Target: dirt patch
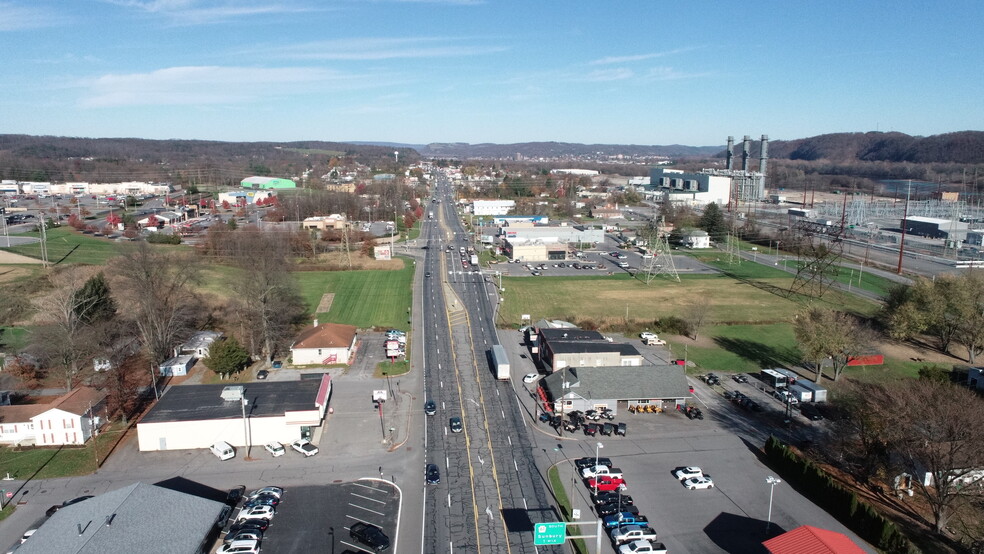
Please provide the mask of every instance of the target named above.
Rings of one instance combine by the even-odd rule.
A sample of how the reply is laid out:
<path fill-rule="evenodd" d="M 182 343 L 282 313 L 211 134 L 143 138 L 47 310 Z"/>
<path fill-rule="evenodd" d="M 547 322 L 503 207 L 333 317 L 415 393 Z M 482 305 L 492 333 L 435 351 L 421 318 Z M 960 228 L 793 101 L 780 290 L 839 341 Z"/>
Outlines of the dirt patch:
<path fill-rule="evenodd" d="M 40 264 L 43 262 L 38 259 L 25 256 L 4 250 L 0 250 L 0 264 Z"/>
<path fill-rule="evenodd" d="M 384 260 L 377 260 L 365 256 L 360 252 L 351 252 L 349 257 L 343 252 L 329 252 L 318 256 L 315 261 L 299 264 L 296 269 L 300 271 L 350 270 L 399 270 L 404 268 L 404 263 L 402 259 Z"/>
<path fill-rule="evenodd" d="M 893 341 L 882 340 L 875 343 L 875 350 L 885 355 L 886 358 L 915 361 L 947 365 L 965 363 L 966 361 L 957 357 L 926 348 L 922 348 L 906 343 L 900 343 Z"/>
<path fill-rule="evenodd" d="M 318 306 L 316 313 L 325 313 L 329 312 L 334 298 L 335 293 L 326 293 L 323 294 Z"/>
<path fill-rule="evenodd" d="M 12 282 L 31 275 L 32 271 L 31 269 L 17 266 L 4 266 L 0 265 L 0 284 Z"/>

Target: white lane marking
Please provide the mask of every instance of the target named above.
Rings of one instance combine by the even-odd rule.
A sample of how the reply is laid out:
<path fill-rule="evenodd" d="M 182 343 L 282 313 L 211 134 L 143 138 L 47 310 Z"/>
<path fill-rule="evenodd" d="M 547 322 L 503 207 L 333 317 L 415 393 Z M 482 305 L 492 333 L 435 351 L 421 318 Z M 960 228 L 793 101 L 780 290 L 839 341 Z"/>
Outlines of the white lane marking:
<path fill-rule="evenodd" d="M 505 419 L 504 410 L 500 410 L 501 415 L 503 419 Z"/>
<path fill-rule="evenodd" d="M 351 493 L 351 495 L 356 497 L 374 502 L 381 504 L 386 504 L 387 502 L 386 501 L 373 498 L 366 496 L 353 493 Z"/>
<path fill-rule="evenodd" d="M 366 507 L 351 503 L 349 503 L 349 506 L 363 510 L 367 511 L 380 516 L 386 515 L 382 512 L 377 511 Z"/>
<path fill-rule="evenodd" d="M 451 506 L 451 496 L 449 493 L 447 496 L 447 504 L 450 509 Z"/>
<path fill-rule="evenodd" d="M 515 470 L 517 473 L 519 472 L 518 467 L 518 465 L 515 459 L 512 461 L 514 462 L 514 466 Z"/>
<path fill-rule="evenodd" d="M 507 440 L 510 446 L 512 446 L 511 440 L 511 436 L 509 435 L 507 435 Z"/>
<path fill-rule="evenodd" d="M 449 464 L 449 457 L 446 457 L 446 470 L 449 470 L 450 465 Z"/>

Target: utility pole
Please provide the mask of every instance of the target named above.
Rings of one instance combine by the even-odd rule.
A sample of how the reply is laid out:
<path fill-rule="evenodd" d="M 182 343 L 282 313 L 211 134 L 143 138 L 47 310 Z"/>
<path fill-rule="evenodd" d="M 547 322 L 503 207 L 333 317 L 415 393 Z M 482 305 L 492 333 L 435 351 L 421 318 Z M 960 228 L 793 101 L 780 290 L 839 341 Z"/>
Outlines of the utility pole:
<path fill-rule="evenodd" d="M 906 199 L 904 206 L 899 252 L 899 256 L 897 268 L 897 274 L 902 274 L 902 269 L 904 250 L 904 242 L 906 233 L 907 213 L 911 189 L 911 179 L 908 184 Z"/>

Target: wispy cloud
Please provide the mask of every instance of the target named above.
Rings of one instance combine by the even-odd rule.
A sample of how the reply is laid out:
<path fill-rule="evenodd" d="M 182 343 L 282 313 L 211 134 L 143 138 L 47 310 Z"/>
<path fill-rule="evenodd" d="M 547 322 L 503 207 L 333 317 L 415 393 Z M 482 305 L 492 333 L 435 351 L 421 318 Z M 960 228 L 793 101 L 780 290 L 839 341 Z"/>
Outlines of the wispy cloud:
<path fill-rule="evenodd" d="M 256 16 L 264 16 L 289 13 L 300 13 L 312 11 L 322 11 L 323 8 L 306 7 L 262 0 L 223 0 L 218 2 L 198 0 L 102 0 L 108 3 L 166 17 L 176 24 L 190 25 L 214 23 L 236 18 Z"/>
<path fill-rule="evenodd" d="M 146 73 L 107 74 L 82 84 L 89 91 L 81 102 L 82 106 L 99 108 L 108 107 L 146 105 L 184 105 L 241 104 L 281 95 L 288 89 L 293 94 L 320 91 L 356 89 L 383 84 L 377 75 L 371 80 L 362 76 L 321 69 L 291 67 L 275 68 L 202 66 L 166 68 Z"/>
<path fill-rule="evenodd" d="M 612 68 L 614 69 L 600 70 L 589 73 L 579 78 L 574 76 L 574 80 L 578 80 L 592 82 L 600 82 L 624 80 L 634 78 L 635 74 L 632 70 L 625 68 Z"/>
<path fill-rule="evenodd" d="M 432 4 L 455 5 L 469 6 L 472 5 L 481 5 L 486 4 L 486 0 L 377 0 L 377 2 L 386 2 L 386 1 L 398 3 L 421 3 Z"/>
<path fill-rule="evenodd" d="M 508 47 L 497 45 L 486 46 L 461 44 L 470 39 L 442 37 L 412 37 L 408 38 L 359 38 L 309 42 L 283 46 L 274 45 L 256 48 L 247 53 L 262 53 L 275 58 L 298 60 L 340 60 L 344 61 L 422 58 L 442 58 L 481 55 L 507 51 Z"/>
<path fill-rule="evenodd" d="M 643 61 L 658 58 L 670 56 L 698 49 L 698 47 L 686 47 L 662 52 L 655 52 L 642 54 L 621 56 L 613 56 L 602 58 L 588 62 L 588 65 L 599 65 L 629 63 Z"/>
<path fill-rule="evenodd" d="M 641 80 L 652 81 L 667 81 L 700 78 L 711 76 L 713 72 L 690 72 L 682 71 L 672 67 L 660 66 L 656 66 L 648 69 L 645 73 L 641 75 Z"/>
<path fill-rule="evenodd" d="M 57 26 L 68 22 L 65 17 L 51 10 L 41 7 L 16 5 L 9 2 L 0 2 L 0 32 L 29 30 Z"/>

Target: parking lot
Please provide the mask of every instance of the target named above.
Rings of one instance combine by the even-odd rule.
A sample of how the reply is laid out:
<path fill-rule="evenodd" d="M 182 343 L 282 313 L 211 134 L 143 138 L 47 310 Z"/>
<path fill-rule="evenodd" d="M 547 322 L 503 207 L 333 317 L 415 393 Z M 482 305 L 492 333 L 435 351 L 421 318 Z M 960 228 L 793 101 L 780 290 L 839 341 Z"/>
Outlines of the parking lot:
<path fill-rule="evenodd" d="M 372 551 L 350 537 L 349 530 L 352 524 L 361 521 L 378 526 L 387 534 L 391 542 L 391 551 L 395 551 L 399 515 L 400 495 L 396 487 L 384 481 L 366 479 L 353 482 L 316 486 L 300 486 L 287 489 L 267 531 L 263 534 L 262 550 L 269 552 L 341 552 L 347 549 L 358 552 Z"/>

